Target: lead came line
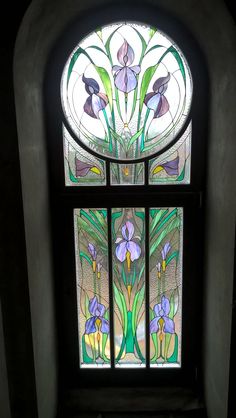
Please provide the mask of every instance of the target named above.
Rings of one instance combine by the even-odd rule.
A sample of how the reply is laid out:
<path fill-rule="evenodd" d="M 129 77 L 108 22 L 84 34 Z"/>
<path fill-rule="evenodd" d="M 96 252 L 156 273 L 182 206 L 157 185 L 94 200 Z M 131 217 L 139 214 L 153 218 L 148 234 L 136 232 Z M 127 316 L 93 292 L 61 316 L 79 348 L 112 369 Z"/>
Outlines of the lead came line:
<path fill-rule="evenodd" d="M 109 288 L 110 310 L 110 347 L 111 365 L 111 369 L 115 369 L 115 361 L 114 348 L 115 344 L 114 335 L 114 310 L 113 289 L 113 269 L 112 248 L 112 244 L 111 223 L 111 208 L 107 208 L 108 229 L 108 254 L 109 284 Z"/>
<path fill-rule="evenodd" d="M 149 369 L 150 367 L 150 347 L 149 326 L 149 321 L 150 323 L 149 316 L 149 208 L 145 206 L 145 250 L 146 248 L 145 257 L 145 309 L 145 313 L 146 335 L 146 368 Z"/>

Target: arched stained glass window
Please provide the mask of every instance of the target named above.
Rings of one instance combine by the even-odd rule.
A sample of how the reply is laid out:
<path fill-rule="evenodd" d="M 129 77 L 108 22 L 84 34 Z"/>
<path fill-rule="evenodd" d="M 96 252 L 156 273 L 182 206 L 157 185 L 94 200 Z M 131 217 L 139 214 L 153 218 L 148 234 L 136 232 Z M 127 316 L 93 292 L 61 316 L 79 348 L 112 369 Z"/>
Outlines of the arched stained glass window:
<path fill-rule="evenodd" d="M 193 120 L 192 111 L 193 81 L 187 60 L 178 45 L 164 32 L 145 23 L 127 20 L 102 26 L 84 36 L 79 37 L 71 53 L 67 54 L 60 73 L 61 129 L 63 140 L 64 174 L 63 205 L 67 199 L 64 219 L 68 219 L 70 227 L 66 228 L 65 237 L 74 235 L 73 249 L 68 245 L 65 251 L 72 264 L 75 258 L 75 268 L 72 274 L 76 283 L 78 346 L 78 370 L 99 369 L 140 369 L 140 373 L 146 369 L 181 369 L 183 363 L 182 348 L 186 342 L 182 338 L 184 311 L 183 284 L 187 281 L 184 266 L 186 255 L 186 235 L 189 241 L 191 198 L 184 193 L 191 184 L 191 160 Z M 70 223 L 73 219 L 73 230 Z"/>

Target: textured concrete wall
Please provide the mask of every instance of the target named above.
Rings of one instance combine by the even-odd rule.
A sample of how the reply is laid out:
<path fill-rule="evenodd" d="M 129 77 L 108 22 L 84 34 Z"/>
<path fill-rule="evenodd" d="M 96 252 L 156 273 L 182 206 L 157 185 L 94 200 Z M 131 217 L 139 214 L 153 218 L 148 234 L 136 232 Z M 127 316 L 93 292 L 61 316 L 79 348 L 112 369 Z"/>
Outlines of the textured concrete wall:
<path fill-rule="evenodd" d="M 154 0 L 146 3 L 155 4 L 177 17 L 190 30 L 198 41 L 207 59 L 211 83 L 210 133 L 209 138 L 207 194 L 207 241 L 205 263 L 205 328 L 200 338 L 204 339 L 205 355 L 205 394 L 207 403 L 209 418 L 226 418 L 228 382 L 232 284 L 233 232 L 235 197 L 233 169 L 233 159 L 235 147 L 233 141 L 236 130 L 236 118 L 231 118 L 234 103 L 236 83 L 235 77 L 236 61 L 235 27 L 225 8 L 222 0 L 195 1 Z M 18 132 L 19 137 L 25 221 L 32 322 L 36 381 L 39 417 L 49 418 L 55 415 L 57 387 L 56 347 L 50 236 L 45 138 L 45 128 L 43 118 L 42 86 L 46 60 L 54 42 L 68 23 L 82 12 L 95 5 L 112 3 L 111 1 L 85 0 L 77 1 L 49 0 L 39 0 L 33 2 L 26 15 L 20 30 L 16 44 L 14 74 Z"/>

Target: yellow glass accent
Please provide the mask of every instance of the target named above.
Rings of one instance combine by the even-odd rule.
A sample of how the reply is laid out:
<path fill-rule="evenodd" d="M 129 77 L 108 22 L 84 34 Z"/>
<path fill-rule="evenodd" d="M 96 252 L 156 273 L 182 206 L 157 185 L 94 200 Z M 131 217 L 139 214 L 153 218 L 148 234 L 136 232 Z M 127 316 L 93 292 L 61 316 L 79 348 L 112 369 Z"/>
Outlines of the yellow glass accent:
<path fill-rule="evenodd" d="M 154 168 L 152 173 L 153 175 L 158 173 L 163 170 L 163 168 L 160 164 L 159 166 L 157 166 Z"/>
<path fill-rule="evenodd" d="M 93 272 L 95 273 L 96 271 L 96 262 L 94 259 L 92 263 Z"/>
<path fill-rule="evenodd" d="M 94 166 L 90 168 L 90 171 L 94 172 L 96 174 L 101 175 L 101 171 L 98 167 Z"/>
<path fill-rule="evenodd" d="M 131 255 L 129 251 L 126 252 L 126 256 L 127 264 L 128 272 L 130 272 L 131 262 Z"/>
<path fill-rule="evenodd" d="M 162 269 L 164 273 L 166 269 L 166 260 L 163 260 L 162 263 Z"/>

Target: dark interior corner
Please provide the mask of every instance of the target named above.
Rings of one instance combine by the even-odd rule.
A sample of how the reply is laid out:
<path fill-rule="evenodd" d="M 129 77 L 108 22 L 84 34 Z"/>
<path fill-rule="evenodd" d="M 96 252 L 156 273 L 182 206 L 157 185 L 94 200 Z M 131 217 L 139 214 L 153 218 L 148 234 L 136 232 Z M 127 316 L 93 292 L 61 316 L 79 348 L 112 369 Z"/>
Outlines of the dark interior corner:
<path fill-rule="evenodd" d="M 207 89 L 206 103 L 198 103 L 197 113 L 202 111 L 207 119 L 204 137 L 196 140 L 202 151 L 206 146 L 205 156 L 198 156 L 198 161 L 206 162 L 201 198 L 203 202 L 201 235 L 203 239 L 199 248 L 200 271 L 196 294 L 199 298 L 196 330 L 200 347 L 198 367 L 195 371 L 194 379 L 183 380 L 178 386 L 163 376 L 163 383 L 152 379 L 145 386 L 139 383 L 119 385 L 113 381 L 108 386 L 94 382 L 84 385 L 60 363 L 62 358 L 60 351 L 61 329 L 65 325 L 58 320 L 61 316 L 54 270 L 48 173 L 48 164 L 43 89 L 47 63 L 55 45 L 72 22 L 96 9 L 110 6 L 111 0 L 87 1 L 39 0 L 29 1 L 23 0 L 15 4 L 6 4 L 2 13 L 2 20 L 7 25 L 1 25 L 1 120 L 2 134 L 1 161 L 0 258 L 0 418 L 157 418 L 232 418 L 236 417 L 235 386 L 235 175 L 235 148 L 236 120 L 234 116 L 236 87 L 236 50 L 235 5 L 223 0 L 191 1 L 182 0 L 177 3 L 171 0 L 139 1 L 140 6 L 155 7 L 180 22 L 196 42 L 205 60 L 207 76 L 201 89 Z M 120 8 L 125 7 L 125 1 L 116 1 Z M 202 69 L 196 72 L 196 77 L 201 77 Z M 191 318 L 191 306 L 187 306 L 188 312 Z"/>

